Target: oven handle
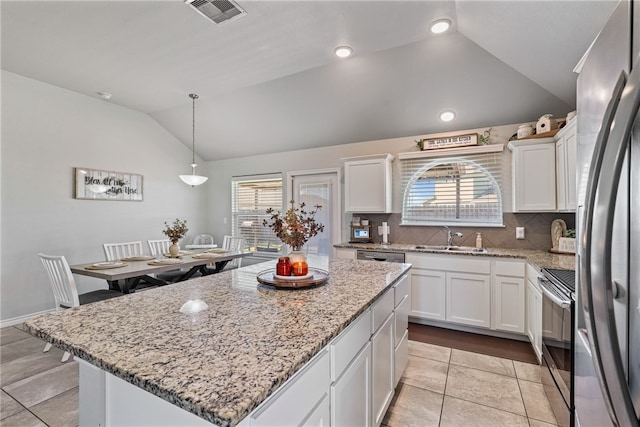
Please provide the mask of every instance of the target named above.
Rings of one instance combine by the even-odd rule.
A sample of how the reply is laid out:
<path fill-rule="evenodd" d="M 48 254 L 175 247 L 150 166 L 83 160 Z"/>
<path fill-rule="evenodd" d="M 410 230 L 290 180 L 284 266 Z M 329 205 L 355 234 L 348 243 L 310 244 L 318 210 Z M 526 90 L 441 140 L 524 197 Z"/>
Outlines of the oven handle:
<path fill-rule="evenodd" d="M 552 291 L 548 280 L 542 277 L 538 277 L 538 283 L 543 293 L 555 304 L 559 306 L 564 309 L 568 308 L 571 304 L 571 300 L 565 300 L 561 299 L 556 295 Z"/>
<path fill-rule="evenodd" d="M 596 148 L 592 165 L 594 174 L 590 176 L 586 195 L 584 229 L 582 236 L 584 249 L 581 262 L 582 279 L 588 292 L 586 296 L 590 308 L 587 324 L 592 350 L 592 356 L 602 391 L 613 421 L 621 427 L 639 426 L 628 386 L 626 382 L 619 344 L 613 304 L 615 283 L 612 278 L 612 253 L 611 249 L 613 225 L 618 188 L 625 157 L 628 150 L 631 133 L 640 105 L 640 63 L 638 68 L 634 68 L 622 92 L 619 103 L 612 120 L 608 122 L 606 116 L 602 128 L 610 127 L 610 131 L 601 131 L 604 135 L 601 141 L 603 148 Z M 624 79 L 624 72 L 621 73 L 616 89 Z M 614 91 L 614 98 L 618 95 Z"/>

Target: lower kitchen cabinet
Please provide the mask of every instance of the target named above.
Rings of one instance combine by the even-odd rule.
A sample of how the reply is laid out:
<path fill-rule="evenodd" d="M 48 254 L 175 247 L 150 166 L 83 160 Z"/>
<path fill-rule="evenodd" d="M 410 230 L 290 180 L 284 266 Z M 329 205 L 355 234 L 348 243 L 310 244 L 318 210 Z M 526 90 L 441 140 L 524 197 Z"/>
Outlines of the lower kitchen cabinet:
<path fill-rule="evenodd" d="M 492 329 L 523 334 L 525 333 L 525 317 L 526 312 L 525 307 L 525 267 L 526 265 L 524 261 L 503 261 L 495 260 L 492 265 L 493 303 Z"/>
<path fill-rule="evenodd" d="M 371 352 L 371 343 L 367 342 L 365 346 L 346 369 L 341 376 L 331 387 L 331 426 L 371 426 L 371 418 L 372 414 L 371 407 L 371 363 L 372 359 Z"/>
<path fill-rule="evenodd" d="M 529 280 L 527 280 L 527 333 L 539 363 L 541 363 L 542 351 L 542 293 L 537 287 L 537 285 Z"/>
<path fill-rule="evenodd" d="M 447 273 L 446 286 L 446 320 L 452 322 L 478 327 L 489 328 L 491 320 L 491 284 L 489 275 L 462 273 Z"/>
<path fill-rule="evenodd" d="M 395 373 L 394 354 L 394 317 L 392 312 L 374 334 L 371 339 L 372 351 L 372 404 L 374 425 L 378 427 L 381 423 L 392 399 L 394 394 L 395 385 L 394 378 Z"/>
<path fill-rule="evenodd" d="M 413 267 L 410 274 L 411 279 L 410 296 L 410 315 L 421 318 L 444 321 L 446 320 L 445 313 L 446 287 L 445 272 Z M 412 263 L 409 256 L 407 254 L 407 262 Z"/>
<path fill-rule="evenodd" d="M 486 256 L 467 256 L 442 254 L 406 253 L 406 262 L 411 263 L 410 309 L 409 316 L 416 321 L 437 321 L 439 325 L 443 323 L 448 323 L 519 334 L 526 334 L 525 279 L 525 261 Z"/>

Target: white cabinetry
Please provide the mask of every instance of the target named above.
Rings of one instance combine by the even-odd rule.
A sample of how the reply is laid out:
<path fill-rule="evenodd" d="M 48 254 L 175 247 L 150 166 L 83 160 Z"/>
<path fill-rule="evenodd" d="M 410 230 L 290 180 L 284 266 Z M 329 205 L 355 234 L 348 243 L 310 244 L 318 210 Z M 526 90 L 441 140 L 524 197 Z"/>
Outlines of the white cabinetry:
<path fill-rule="evenodd" d="M 345 211 L 361 213 L 392 213 L 392 163 L 394 156 L 390 154 L 375 155 L 344 158 L 345 178 Z"/>
<path fill-rule="evenodd" d="M 394 311 L 395 328 L 394 329 L 394 388 L 398 385 L 400 378 L 406 367 L 408 362 L 408 317 L 410 308 L 409 291 L 409 276 L 404 276 L 394 287 L 395 306 Z"/>
<path fill-rule="evenodd" d="M 491 304 L 490 257 L 469 257 L 458 255 L 449 255 L 406 253 L 406 262 L 413 265 L 411 272 L 410 315 L 416 318 L 445 321 L 485 328 L 489 328 L 491 321 Z"/>
<path fill-rule="evenodd" d="M 330 415 L 317 408 L 323 408 L 324 401 L 328 405 L 330 370 L 330 358 L 327 350 L 323 349 L 289 381 L 251 415 L 251 426 L 286 426 L 317 425 L 318 418 L 323 419 L 328 424 Z M 316 422 L 307 424 L 311 419 Z"/>
<path fill-rule="evenodd" d="M 561 211 L 576 211 L 576 183 L 577 179 L 576 174 L 577 120 L 574 119 L 556 134 L 556 168 L 557 190 L 557 209 Z"/>
<path fill-rule="evenodd" d="M 492 321 L 492 329 L 525 334 L 525 262 L 520 260 L 494 260 L 492 267 L 493 300 Z"/>
<path fill-rule="evenodd" d="M 556 161 L 555 138 L 541 138 L 513 141 L 509 142 L 508 146 L 512 153 L 512 160 L 513 212 L 556 211 L 556 172 L 555 167 Z"/>
<path fill-rule="evenodd" d="M 371 426 L 371 395 L 370 391 L 371 383 L 371 343 L 367 340 L 365 345 L 345 370 L 340 377 L 331 387 L 331 425 L 338 426 L 354 426 L 358 425 L 367 426 Z"/>
<path fill-rule="evenodd" d="M 335 248 L 335 254 L 336 258 L 356 260 L 357 256 L 357 250 L 355 249 L 343 248 Z"/>
<path fill-rule="evenodd" d="M 542 293 L 538 286 L 537 279 L 539 275 L 538 271 L 530 265 L 527 265 L 527 274 L 526 272 L 527 281 L 527 334 L 540 364 L 542 355 Z"/>
<path fill-rule="evenodd" d="M 373 333 L 371 338 L 372 352 L 372 399 L 373 421 L 375 426 L 379 426 L 393 397 L 395 387 L 394 378 L 395 373 L 394 352 L 395 348 L 394 333 L 394 293 L 391 291 L 382 296 L 372 307 Z"/>

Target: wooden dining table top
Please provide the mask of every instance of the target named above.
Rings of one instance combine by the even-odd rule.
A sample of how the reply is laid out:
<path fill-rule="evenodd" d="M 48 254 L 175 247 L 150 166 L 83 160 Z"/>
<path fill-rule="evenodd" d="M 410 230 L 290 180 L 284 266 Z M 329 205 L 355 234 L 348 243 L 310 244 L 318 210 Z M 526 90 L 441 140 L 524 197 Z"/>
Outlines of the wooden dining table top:
<path fill-rule="evenodd" d="M 230 260 L 247 256 L 252 254 L 252 252 L 236 252 L 232 251 L 224 252 L 218 252 L 212 253 L 201 250 L 199 251 L 183 251 L 183 254 L 178 258 L 183 262 L 163 265 L 158 265 L 148 264 L 153 261 L 167 259 L 163 257 L 157 257 L 152 259 L 139 261 L 123 261 L 124 265 L 116 268 L 94 269 L 90 266 L 103 263 L 106 261 L 89 262 L 70 266 L 71 271 L 75 274 L 113 281 L 142 276 L 179 269 L 190 268 Z M 194 258 L 193 255 L 197 255 L 207 253 L 211 256 L 205 258 Z"/>

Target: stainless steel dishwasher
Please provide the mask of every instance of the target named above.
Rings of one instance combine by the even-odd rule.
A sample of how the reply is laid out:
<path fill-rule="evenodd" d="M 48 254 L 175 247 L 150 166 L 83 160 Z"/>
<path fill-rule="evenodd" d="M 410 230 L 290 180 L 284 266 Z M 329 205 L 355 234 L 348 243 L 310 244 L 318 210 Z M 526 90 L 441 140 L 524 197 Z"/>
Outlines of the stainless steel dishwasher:
<path fill-rule="evenodd" d="M 366 260 L 381 261 L 401 263 L 405 263 L 405 254 L 402 252 L 388 252 L 384 251 L 362 250 L 357 250 L 357 260 Z"/>

